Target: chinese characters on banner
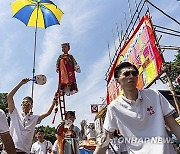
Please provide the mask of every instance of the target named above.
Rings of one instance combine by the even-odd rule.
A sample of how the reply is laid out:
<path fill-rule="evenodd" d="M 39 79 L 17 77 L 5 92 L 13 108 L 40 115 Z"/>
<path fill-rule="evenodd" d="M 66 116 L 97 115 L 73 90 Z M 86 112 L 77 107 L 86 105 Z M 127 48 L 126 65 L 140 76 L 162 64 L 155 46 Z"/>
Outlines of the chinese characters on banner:
<path fill-rule="evenodd" d="M 157 48 L 155 41 L 154 31 L 153 30 L 150 18 L 148 15 L 144 15 L 134 32 L 126 44 L 121 48 L 109 74 L 107 82 L 108 87 L 107 92 L 107 100 L 108 104 L 122 94 L 122 92 L 121 88 L 115 81 L 113 75 L 115 67 L 122 62 L 123 62 L 127 61 L 136 65 L 139 71 L 139 77 L 137 87 L 139 89 L 145 88 L 151 85 L 158 76 L 162 73 L 161 69 L 163 61 L 163 57 L 160 54 Z"/>

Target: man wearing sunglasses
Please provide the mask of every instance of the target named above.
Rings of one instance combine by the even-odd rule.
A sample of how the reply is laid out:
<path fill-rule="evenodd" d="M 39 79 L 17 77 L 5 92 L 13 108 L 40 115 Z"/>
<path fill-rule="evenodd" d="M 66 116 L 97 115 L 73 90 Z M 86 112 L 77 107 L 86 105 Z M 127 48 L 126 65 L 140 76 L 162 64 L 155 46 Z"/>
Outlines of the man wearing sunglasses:
<path fill-rule="evenodd" d="M 15 103 L 13 98 L 16 92 L 25 84 L 31 80 L 27 78 L 26 78 L 24 79 L 23 79 L 12 89 L 7 98 L 9 111 L 11 120 L 10 127 L 10 132 L 14 142 L 16 148 L 16 152 L 20 154 L 30 153 L 30 150 L 34 133 L 35 128 L 36 124 L 40 123 L 44 118 L 50 115 L 53 109 L 55 104 L 55 100 L 57 100 L 57 96 L 55 94 L 54 99 L 48 111 L 40 115 L 32 115 L 32 113 L 31 111 L 33 106 L 33 102 L 32 98 L 28 96 L 24 98 L 21 104 L 22 108 L 22 112 L 18 112 L 16 106 L 15 108 Z"/>
<path fill-rule="evenodd" d="M 116 67 L 114 73 L 114 77 L 116 81 L 121 87 L 123 91 L 123 95 L 119 97 L 108 105 L 105 120 L 103 126 L 105 130 L 103 137 L 100 141 L 94 153 L 95 154 L 104 154 L 108 146 L 109 138 L 115 130 L 120 130 L 120 133 L 124 136 L 127 147 L 128 153 L 137 154 L 175 154 L 175 151 L 167 134 L 165 127 L 165 123 L 170 127 L 171 131 L 175 134 L 178 139 L 180 139 L 180 127 L 174 119 L 172 115 L 175 111 L 175 110 L 166 99 L 165 97 L 161 95 L 158 91 L 147 89 L 142 90 L 138 90 L 136 87 L 138 79 L 138 70 L 135 65 L 128 62 L 123 62 Z"/>

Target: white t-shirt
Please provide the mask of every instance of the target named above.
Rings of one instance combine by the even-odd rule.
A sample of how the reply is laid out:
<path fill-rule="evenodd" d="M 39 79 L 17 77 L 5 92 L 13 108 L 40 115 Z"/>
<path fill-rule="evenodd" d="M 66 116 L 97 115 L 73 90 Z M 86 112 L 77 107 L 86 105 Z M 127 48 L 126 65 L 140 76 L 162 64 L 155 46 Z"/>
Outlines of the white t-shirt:
<path fill-rule="evenodd" d="M 0 134 L 3 133 L 10 131 L 9 130 L 8 124 L 7 121 L 6 116 L 3 110 L 0 109 Z"/>
<path fill-rule="evenodd" d="M 11 114 L 10 115 L 11 120 L 10 125 L 10 133 L 12 137 L 16 148 L 21 150 L 27 153 L 30 153 L 30 149 L 31 147 L 32 141 L 34 134 L 35 127 L 38 121 L 39 115 L 24 115 L 24 113 L 19 113 L 16 108 L 15 108 Z"/>
<path fill-rule="evenodd" d="M 128 153 L 139 154 L 156 154 L 154 153 L 163 154 L 174 154 L 175 152 L 171 143 L 165 143 L 164 139 L 166 139 L 170 142 L 168 138 L 167 131 L 166 133 L 165 126 L 164 117 L 172 115 L 175 111 L 174 109 L 167 100 L 164 96 L 157 91 L 148 89 L 138 91 L 138 99 L 135 101 L 129 100 L 123 96 L 114 101 L 108 106 L 106 116 L 104 123 L 104 127 L 107 131 L 114 132 L 116 128 L 116 130 L 120 130 L 121 134 L 125 137 Z"/>
<path fill-rule="evenodd" d="M 33 144 L 31 148 L 31 153 L 36 154 L 50 154 L 52 149 L 52 143 L 50 141 L 44 140 L 42 143 L 38 141 Z"/>
<path fill-rule="evenodd" d="M 54 150 L 55 154 L 59 154 L 58 141 L 59 140 L 56 140 L 53 145 L 52 150 L 53 152 Z"/>

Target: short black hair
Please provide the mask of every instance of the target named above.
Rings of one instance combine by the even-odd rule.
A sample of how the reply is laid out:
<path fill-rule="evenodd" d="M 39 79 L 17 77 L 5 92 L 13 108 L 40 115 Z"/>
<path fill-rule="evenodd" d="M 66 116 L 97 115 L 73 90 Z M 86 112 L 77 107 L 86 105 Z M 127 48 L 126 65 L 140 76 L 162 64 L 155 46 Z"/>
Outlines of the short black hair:
<path fill-rule="evenodd" d="M 118 78 L 120 74 L 122 69 L 128 67 L 133 67 L 135 70 L 135 72 L 136 70 L 138 75 L 139 73 L 139 72 L 136 66 L 135 65 L 128 62 L 123 62 L 119 64 L 118 64 L 115 69 L 114 72 L 114 78 Z"/>
<path fill-rule="evenodd" d="M 75 117 L 75 111 L 67 111 L 65 114 L 65 120 L 67 116 L 67 115 L 71 115 L 71 116 Z"/>
<path fill-rule="evenodd" d="M 39 132 L 45 133 L 44 132 L 43 128 L 38 128 L 36 131 L 36 134 Z"/>
<path fill-rule="evenodd" d="M 27 96 L 23 98 L 23 100 L 26 99 L 28 99 L 32 101 L 33 104 L 33 100 L 32 97 L 28 96 Z"/>
<path fill-rule="evenodd" d="M 67 45 L 70 50 L 70 45 L 67 41 L 67 43 L 62 43 L 61 46 L 63 46 Z"/>

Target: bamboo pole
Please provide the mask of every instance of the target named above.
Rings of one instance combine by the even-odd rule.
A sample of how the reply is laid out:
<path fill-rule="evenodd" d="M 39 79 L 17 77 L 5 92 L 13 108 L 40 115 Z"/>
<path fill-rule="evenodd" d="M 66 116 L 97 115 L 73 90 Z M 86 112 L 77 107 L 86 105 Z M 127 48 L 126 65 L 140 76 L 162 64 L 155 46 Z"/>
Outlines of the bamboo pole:
<path fill-rule="evenodd" d="M 110 64 L 111 67 L 111 63 L 112 63 L 110 51 L 109 42 L 108 43 L 108 52 Z"/>
<path fill-rule="evenodd" d="M 168 68 L 168 66 L 163 66 L 165 67 L 161 70 L 166 73 L 166 75 L 169 85 L 170 91 L 172 94 L 174 100 L 178 115 L 180 116 L 180 110 L 177 97 L 176 98 L 177 95 L 175 91 L 174 87 L 170 78 L 170 75 L 167 70 Z M 155 31 L 154 27 L 152 26 L 154 32 L 157 48 L 158 46 L 159 51 L 161 51 L 161 48 L 159 43 L 160 40 L 159 38 L 159 41 L 158 41 Z M 151 25 L 153 25 L 152 22 Z M 147 2 L 148 0 L 145 1 Z"/>
<path fill-rule="evenodd" d="M 128 39 L 128 30 L 127 26 L 128 28 L 127 23 L 127 19 L 125 11 L 124 13 L 125 20 L 126 26 L 126 30 L 124 35 L 125 39 L 125 43 Z"/>
<path fill-rule="evenodd" d="M 139 12 L 138 9 L 137 3 L 136 0 L 134 0 L 134 2 L 137 14 L 137 17 L 139 20 L 140 21 L 139 13 L 137 12 Z"/>
<path fill-rule="evenodd" d="M 175 50 L 179 51 L 180 49 L 180 47 L 176 47 L 168 46 L 161 46 L 161 49 L 174 50 Z"/>
<path fill-rule="evenodd" d="M 175 22 L 180 25 L 180 22 L 175 19 L 169 15 L 167 14 L 159 8 L 152 3 L 148 0 L 144 0 L 147 2 L 152 6 L 162 13 L 166 16 L 171 19 Z"/>
<path fill-rule="evenodd" d="M 175 91 L 174 87 L 170 78 L 170 76 L 168 72 L 166 72 L 167 79 L 169 84 L 170 91 L 172 94 L 175 104 L 177 111 L 177 112 L 180 117 L 180 107 L 179 106 L 177 96 L 176 98 L 177 95 Z"/>
<path fill-rule="evenodd" d="M 117 35 L 118 35 L 119 43 L 121 43 L 120 35 L 119 30 L 118 24 L 116 23 Z"/>
<path fill-rule="evenodd" d="M 131 21 L 132 19 L 133 21 L 131 10 L 130 4 L 129 0 L 128 1 L 128 8 Z"/>
<path fill-rule="evenodd" d="M 117 49 L 116 46 L 115 38 L 113 29 L 112 30 L 112 34 L 114 43 L 115 53 Z"/>
<path fill-rule="evenodd" d="M 171 31 L 176 33 L 180 33 L 180 31 L 175 30 L 170 28 L 164 27 L 157 25 L 155 25 L 153 24 L 154 27 L 157 28 L 155 27 L 162 29 L 166 29 L 164 30 Z"/>
<path fill-rule="evenodd" d="M 175 36 L 180 37 L 180 35 L 176 34 L 163 31 L 159 30 L 155 30 L 155 31 L 166 34 Z"/>
<path fill-rule="evenodd" d="M 123 39 L 123 28 L 122 21 L 120 25 L 121 25 L 120 37 L 121 35 L 121 43 Z"/>

